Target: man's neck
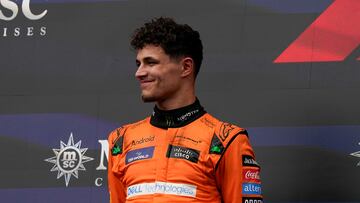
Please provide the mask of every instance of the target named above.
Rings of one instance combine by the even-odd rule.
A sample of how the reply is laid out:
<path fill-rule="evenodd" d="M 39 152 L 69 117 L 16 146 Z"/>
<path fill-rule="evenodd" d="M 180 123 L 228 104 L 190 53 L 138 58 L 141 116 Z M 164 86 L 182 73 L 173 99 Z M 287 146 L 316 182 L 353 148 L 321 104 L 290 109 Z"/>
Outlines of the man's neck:
<path fill-rule="evenodd" d="M 175 128 L 184 126 L 194 121 L 206 113 L 206 112 L 197 99 L 196 100 L 196 97 L 194 102 L 188 105 L 173 109 L 169 110 L 162 110 L 155 106 L 154 109 L 153 113 L 151 117 L 150 122 L 152 125 L 157 127 L 166 129 L 169 128 Z"/>
<path fill-rule="evenodd" d="M 170 110 L 177 109 L 182 107 L 187 106 L 194 103 L 196 99 L 195 95 L 191 95 L 193 96 L 187 96 L 175 98 L 172 98 L 156 102 L 156 106 L 161 110 Z"/>

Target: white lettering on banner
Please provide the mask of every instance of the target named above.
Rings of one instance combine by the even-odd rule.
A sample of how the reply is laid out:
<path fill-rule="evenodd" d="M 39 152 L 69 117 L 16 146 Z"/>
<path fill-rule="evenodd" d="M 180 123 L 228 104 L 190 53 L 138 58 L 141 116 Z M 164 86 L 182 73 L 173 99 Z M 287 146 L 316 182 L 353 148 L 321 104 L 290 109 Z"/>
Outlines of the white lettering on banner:
<path fill-rule="evenodd" d="M 7 28 L 3 28 L 3 37 L 7 37 Z M 1 12 L 1 11 L 0 10 L 0 12 Z"/>
<path fill-rule="evenodd" d="M 99 177 L 100 178 L 96 178 L 95 181 L 95 185 L 98 187 L 102 186 L 103 182 L 103 178 Z"/>
<path fill-rule="evenodd" d="M 42 36 L 40 37 L 46 36 L 47 32 L 47 26 L 38 26 L 40 25 L 33 26 L 26 22 L 26 24 L 14 25 L 13 24 L 8 27 L 2 27 L 0 24 L 0 36 L 6 38 L 16 37 L 14 38 L 22 37 L 31 37 Z M 19 8 L 16 2 L 19 0 L 0 0 L 0 20 L 11 21 L 17 17 L 19 13 Z M 30 6 L 30 0 L 23 0 L 21 5 L 21 9 L 24 16 L 28 19 L 32 21 L 40 20 L 40 19 L 44 18 L 48 10 L 44 10 L 39 14 L 35 14 L 31 11 Z"/>
<path fill-rule="evenodd" d="M 41 36 L 45 36 L 46 34 L 46 27 L 41 27 L 40 30 L 40 34 Z"/>
<path fill-rule="evenodd" d="M 26 17 L 31 20 L 38 20 L 42 18 L 46 15 L 47 11 L 48 10 L 43 11 L 41 14 L 37 15 L 35 15 L 31 12 L 30 7 L 30 0 L 23 0 L 22 7 L 23 12 Z"/>
<path fill-rule="evenodd" d="M 9 9 L 12 13 L 12 15 L 8 17 L 4 15 L 2 11 L 0 9 L 0 19 L 3 20 L 10 21 L 14 19 L 17 16 L 18 12 L 18 8 L 17 4 L 9 0 L 0 0 L 0 5 L 1 5 L 5 8 Z M 30 0 L 23 0 L 22 5 L 22 10 L 25 17 L 31 20 L 38 20 L 42 18 L 47 14 L 47 10 L 44 10 L 41 14 L 37 15 L 33 14 L 30 9 Z"/>
<path fill-rule="evenodd" d="M 11 36 L 18 37 L 22 34 L 29 37 L 37 35 L 44 36 L 46 35 L 46 27 L 40 27 L 40 29 L 38 28 L 37 27 L 36 31 L 34 27 L 25 27 L 23 28 L 17 27 L 10 29 L 6 27 L 1 28 L 3 29 L 0 28 L 1 34 L 2 37 L 6 37 Z"/>
<path fill-rule="evenodd" d="M 145 183 L 133 185 L 128 187 L 127 190 L 127 198 L 128 198 L 141 195 L 156 194 L 165 194 L 176 195 L 181 196 L 196 197 L 196 186 L 187 184 L 172 183 L 164 182 L 157 182 L 159 181 L 152 183 Z"/>
<path fill-rule="evenodd" d="M 12 15 L 10 17 L 6 17 L 0 9 L 0 19 L 8 21 L 12 20 L 17 16 L 18 12 L 18 8 L 17 4 L 9 0 L 0 0 L 0 5 L 4 6 L 3 7 L 8 9 L 12 11 Z"/>
<path fill-rule="evenodd" d="M 19 29 L 18 27 L 14 29 L 14 36 L 18 37 L 19 35 L 20 37 L 20 27 Z"/>
<path fill-rule="evenodd" d="M 27 32 L 27 36 L 33 36 L 34 32 L 33 33 L 34 27 L 28 27 Z"/>
<path fill-rule="evenodd" d="M 100 150 L 101 156 L 99 166 L 95 169 L 98 170 L 105 170 L 108 168 L 104 166 L 104 155 L 106 156 L 106 160 L 108 160 L 109 151 L 109 147 L 108 140 L 98 140 L 98 141 L 101 145 L 101 152 Z"/>

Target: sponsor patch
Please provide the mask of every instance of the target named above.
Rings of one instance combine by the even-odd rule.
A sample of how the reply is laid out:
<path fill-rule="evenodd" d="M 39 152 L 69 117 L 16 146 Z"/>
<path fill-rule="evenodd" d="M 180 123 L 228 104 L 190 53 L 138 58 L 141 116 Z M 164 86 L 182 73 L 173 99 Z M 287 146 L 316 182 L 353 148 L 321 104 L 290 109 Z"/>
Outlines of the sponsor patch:
<path fill-rule="evenodd" d="M 263 199 L 262 198 L 258 198 L 252 197 L 253 198 L 247 197 L 243 197 L 242 199 L 242 203 L 263 203 Z"/>
<path fill-rule="evenodd" d="M 242 186 L 242 194 L 245 195 L 261 195 L 261 184 L 253 183 L 243 183 Z"/>
<path fill-rule="evenodd" d="M 116 139 L 118 140 L 116 140 L 114 145 L 111 150 L 112 155 L 115 156 L 122 153 L 123 143 L 123 136 L 121 136 Z"/>
<path fill-rule="evenodd" d="M 208 119 L 205 117 L 199 120 L 210 128 L 214 128 L 216 125 Z"/>
<path fill-rule="evenodd" d="M 198 162 L 198 160 L 200 152 L 194 149 L 183 147 L 179 146 L 169 145 L 167 153 L 167 157 L 170 158 L 176 158 L 183 159 L 196 163 Z"/>
<path fill-rule="evenodd" d="M 151 135 L 153 136 L 145 137 L 144 139 L 144 137 L 138 140 L 132 140 L 131 142 L 131 146 L 135 146 L 139 144 L 143 144 L 147 142 L 151 142 L 154 141 L 155 136 Z"/>
<path fill-rule="evenodd" d="M 261 182 L 260 177 L 260 169 L 258 168 L 255 169 L 251 168 L 244 168 L 243 171 L 243 178 L 244 182 L 254 182 L 259 183 Z"/>
<path fill-rule="evenodd" d="M 178 117 L 177 118 L 178 121 L 185 121 L 187 120 L 200 111 L 199 109 L 195 109 L 195 110 L 188 112 Z"/>
<path fill-rule="evenodd" d="M 153 157 L 154 148 L 156 147 L 152 146 L 150 147 L 148 147 L 134 150 L 130 151 L 126 154 L 126 164 L 132 163 L 132 162 L 140 160 L 149 159 Z"/>
<path fill-rule="evenodd" d="M 260 167 L 260 166 L 255 160 L 252 156 L 246 155 L 242 155 L 243 165 L 244 166 L 251 166 Z"/>
<path fill-rule="evenodd" d="M 178 135 L 174 137 L 174 139 L 178 139 L 180 141 L 184 140 L 189 141 L 190 141 L 195 144 L 198 144 L 202 142 L 201 140 L 195 140 L 192 138 L 180 135 Z"/>
<path fill-rule="evenodd" d="M 223 150 L 224 152 L 224 147 L 221 142 L 219 138 L 214 134 L 212 139 L 210 147 L 209 154 L 222 154 Z"/>
<path fill-rule="evenodd" d="M 181 196 L 196 197 L 196 186 L 187 184 L 172 183 L 166 182 L 160 182 L 156 181 L 158 182 L 149 183 L 145 183 L 133 185 L 128 187 L 127 190 L 127 198 L 131 198 L 132 197 L 141 195 L 158 194 L 165 194 Z"/>

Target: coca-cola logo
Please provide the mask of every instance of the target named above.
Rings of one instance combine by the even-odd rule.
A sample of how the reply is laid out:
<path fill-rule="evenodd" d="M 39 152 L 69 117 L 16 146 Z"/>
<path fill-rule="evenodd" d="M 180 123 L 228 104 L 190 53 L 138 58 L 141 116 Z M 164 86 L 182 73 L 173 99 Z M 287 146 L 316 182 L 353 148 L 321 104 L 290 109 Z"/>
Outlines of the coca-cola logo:
<path fill-rule="evenodd" d="M 259 174 L 259 172 L 258 171 L 254 172 L 250 171 L 246 171 L 245 178 L 250 179 L 260 179 Z"/>
<path fill-rule="evenodd" d="M 259 169 L 243 169 L 243 177 L 245 181 L 258 182 L 260 182 L 260 173 Z"/>

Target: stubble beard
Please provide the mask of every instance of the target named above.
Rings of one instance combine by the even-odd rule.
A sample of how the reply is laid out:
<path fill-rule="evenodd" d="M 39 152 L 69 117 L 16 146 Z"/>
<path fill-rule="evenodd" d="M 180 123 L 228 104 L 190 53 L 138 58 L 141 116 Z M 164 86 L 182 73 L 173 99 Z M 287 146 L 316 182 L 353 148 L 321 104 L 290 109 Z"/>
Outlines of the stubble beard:
<path fill-rule="evenodd" d="M 153 96 L 146 96 L 142 94 L 141 97 L 141 98 L 144 103 L 156 102 L 157 100 L 157 98 Z"/>
<path fill-rule="evenodd" d="M 144 103 L 157 102 L 162 102 L 160 101 L 166 100 L 167 97 L 166 94 L 149 94 L 147 95 L 142 93 L 141 96 L 141 98 Z"/>

